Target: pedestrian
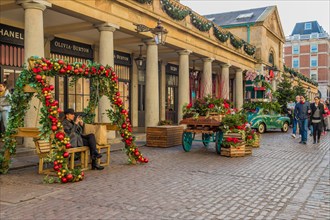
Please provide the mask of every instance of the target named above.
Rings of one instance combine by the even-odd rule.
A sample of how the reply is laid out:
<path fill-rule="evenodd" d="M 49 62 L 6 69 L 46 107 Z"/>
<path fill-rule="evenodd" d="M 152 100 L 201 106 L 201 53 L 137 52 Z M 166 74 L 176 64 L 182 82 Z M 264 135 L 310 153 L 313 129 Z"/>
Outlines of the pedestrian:
<path fill-rule="evenodd" d="M 84 123 L 81 117 L 79 116 L 75 118 L 75 114 L 73 109 L 68 109 L 64 111 L 65 117 L 65 118 L 62 123 L 65 132 L 70 138 L 70 143 L 72 147 L 76 147 L 87 146 L 90 148 L 90 153 L 92 160 L 92 169 L 95 170 L 102 170 L 105 168 L 104 167 L 97 164 L 96 161 L 97 159 L 102 157 L 102 155 L 97 152 L 96 145 L 95 135 L 93 134 L 83 135 L 83 131 Z"/>
<path fill-rule="evenodd" d="M 291 136 L 294 138 L 296 138 L 296 134 L 297 128 L 298 120 L 296 116 L 294 111 L 295 107 L 297 104 L 298 103 L 300 102 L 300 96 L 298 96 L 300 95 L 296 96 L 296 102 L 292 105 L 292 109 L 291 112 L 292 110 L 293 120 L 293 132 Z"/>
<path fill-rule="evenodd" d="M 0 83 L 0 113 L 1 111 L 0 118 L 0 122 L 1 120 L 3 124 L 5 129 L 6 129 L 8 121 L 9 115 L 9 111 L 10 113 L 11 107 L 9 101 L 11 95 L 7 87 L 6 81 Z"/>
<path fill-rule="evenodd" d="M 314 99 L 315 102 L 311 104 L 311 121 L 313 128 L 313 144 L 316 144 L 316 135 L 317 137 L 317 143 L 321 142 L 320 141 L 321 131 L 322 133 L 324 121 L 323 114 L 325 114 L 324 110 L 324 106 L 321 102 L 320 104 L 320 99 L 317 95 Z"/>
<path fill-rule="evenodd" d="M 308 114 L 312 113 L 311 112 L 310 107 L 310 103 L 306 101 L 304 96 L 300 96 L 300 102 L 296 104 L 294 112 L 296 118 L 297 118 L 301 135 L 301 141 L 298 143 L 307 144 L 307 140 L 308 124 Z"/>

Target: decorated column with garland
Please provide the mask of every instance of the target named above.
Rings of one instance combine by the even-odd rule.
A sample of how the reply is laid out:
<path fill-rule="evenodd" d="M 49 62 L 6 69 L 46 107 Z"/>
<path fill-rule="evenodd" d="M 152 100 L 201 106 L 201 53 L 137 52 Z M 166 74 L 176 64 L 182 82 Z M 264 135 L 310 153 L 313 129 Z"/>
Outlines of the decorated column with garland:
<path fill-rule="evenodd" d="M 27 0 L 28 1 L 22 1 L 21 5 L 24 9 L 24 56 L 26 60 L 32 56 L 39 56 L 44 57 L 44 37 L 43 16 L 43 12 L 46 8 L 52 5 L 46 1 L 35 2 Z M 38 112 L 40 105 L 40 101 L 35 97 L 33 97 L 30 103 L 31 106 L 35 106 L 28 110 L 27 117 L 24 118 L 25 126 L 28 127 L 37 127 L 38 125 L 37 120 L 38 116 Z M 34 142 L 33 144 L 32 138 L 24 138 L 24 143 L 25 147 L 29 147 L 30 148 L 34 147 Z M 38 108 L 37 112 L 35 108 Z"/>

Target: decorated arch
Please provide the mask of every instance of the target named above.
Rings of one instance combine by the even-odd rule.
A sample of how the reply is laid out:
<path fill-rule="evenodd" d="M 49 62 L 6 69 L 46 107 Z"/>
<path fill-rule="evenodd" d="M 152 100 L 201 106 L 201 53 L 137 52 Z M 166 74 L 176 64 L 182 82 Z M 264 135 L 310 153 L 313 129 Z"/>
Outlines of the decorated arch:
<path fill-rule="evenodd" d="M 86 114 L 85 122 L 90 123 L 94 122 L 96 108 L 100 99 L 103 95 L 107 96 L 112 104 L 107 111 L 107 115 L 111 121 L 115 123 L 118 127 L 123 141 L 125 145 L 125 151 L 128 157 L 128 162 L 132 164 L 141 163 L 147 163 L 149 160 L 142 155 L 135 143 L 135 138 L 132 134 L 132 127 L 128 116 L 128 112 L 125 108 L 121 99 L 118 89 L 118 77 L 110 66 L 105 66 L 91 62 L 86 64 L 77 62 L 72 64 L 62 60 L 47 59 L 38 57 L 32 57 L 28 59 L 29 67 L 24 69 L 21 73 L 16 83 L 14 91 L 11 97 L 11 110 L 7 127 L 4 139 L 4 146 L 0 153 L 0 173 L 4 174 L 8 172 L 10 161 L 10 157 L 15 154 L 16 148 L 16 141 L 13 137 L 17 132 L 18 127 L 24 127 L 24 117 L 29 107 L 29 103 L 35 93 L 27 93 L 23 90 L 28 86 L 32 87 L 36 92 L 37 98 L 41 101 L 42 105 L 40 112 L 40 139 L 48 140 L 52 143 L 53 154 L 49 156 L 49 160 L 54 163 L 54 170 L 58 172 L 59 177 L 68 177 L 65 181 L 77 181 L 83 178 L 81 170 L 69 170 L 67 165 L 69 154 L 65 151 L 71 147 L 69 137 L 64 133 L 62 124 L 59 119 L 59 115 L 61 111 L 58 101 L 54 99 L 53 91 L 55 86 L 49 84 L 49 77 L 60 76 L 70 76 L 72 84 L 80 78 L 87 78 L 91 79 L 90 101 L 84 111 Z"/>

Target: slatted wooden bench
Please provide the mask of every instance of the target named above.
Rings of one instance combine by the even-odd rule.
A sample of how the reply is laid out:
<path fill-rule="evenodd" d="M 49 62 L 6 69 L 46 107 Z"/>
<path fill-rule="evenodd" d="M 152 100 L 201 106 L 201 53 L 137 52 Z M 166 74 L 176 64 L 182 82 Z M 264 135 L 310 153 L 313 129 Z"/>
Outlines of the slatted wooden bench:
<path fill-rule="evenodd" d="M 68 166 L 68 168 L 73 169 L 77 166 L 80 166 L 82 170 L 84 170 L 88 169 L 88 165 L 89 157 L 88 159 L 89 151 L 89 147 L 85 146 L 80 147 L 67 149 L 67 153 L 68 151 L 70 155 L 70 160 Z M 38 173 L 41 174 L 48 174 L 54 170 L 52 168 L 48 169 L 44 169 L 44 160 L 47 156 L 52 150 L 51 147 L 51 143 L 47 141 L 38 139 L 34 140 L 39 158 L 39 166 Z M 75 164 L 75 153 L 81 153 L 81 163 L 79 164 Z"/>
<path fill-rule="evenodd" d="M 102 166 L 108 166 L 110 163 L 110 146 L 112 145 L 108 144 L 106 145 L 98 145 L 96 146 L 97 148 L 98 153 L 100 154 L 104 153 L 105 152 L 106 156 L 105 160 L 102 158 L 98 159 L 98 164 Z M 103 153 L 102 150 L 102 149 L 106 149 L 105 150 Z"/>

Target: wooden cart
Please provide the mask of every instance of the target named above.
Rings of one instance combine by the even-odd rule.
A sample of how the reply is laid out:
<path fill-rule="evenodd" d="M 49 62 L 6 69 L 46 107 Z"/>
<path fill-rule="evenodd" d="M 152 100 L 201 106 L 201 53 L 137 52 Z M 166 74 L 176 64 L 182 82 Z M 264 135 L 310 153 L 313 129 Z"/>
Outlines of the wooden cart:
<path fill-rule="evenodd" d="M 221 146 L 223 137 L 223 133 L 220 128 L 221 123 L 223 115 L 214 115 L 209 117 L 205 116 L 201 116 L 197 118 L 187 118 L 180 121 L 180 124 L 186 124 L 187 128 L 183 131 L 182 138 L 182 144 L 184 151 L 189 152 L 191 149 L 192 143 L 193 141 L 202 142 L 206 148 L 210 144 L 208 143 L 214 142 L 215 144 L 216 151 L 219 155 L 221 152 Z M 202 134 L 202 140 L 195 139 L 196 134 Z"/>

